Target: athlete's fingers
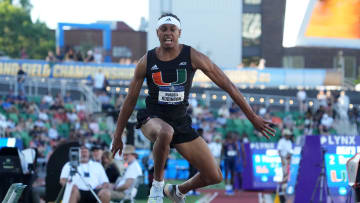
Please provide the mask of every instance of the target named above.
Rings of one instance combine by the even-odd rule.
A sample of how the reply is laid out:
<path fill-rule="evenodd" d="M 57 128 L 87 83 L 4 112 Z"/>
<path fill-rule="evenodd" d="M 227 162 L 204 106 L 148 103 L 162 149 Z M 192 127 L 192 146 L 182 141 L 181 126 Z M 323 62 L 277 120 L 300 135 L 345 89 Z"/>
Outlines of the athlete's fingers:
<path fill-rule="evenodd" d="M 269 131 L 269 129 L 265 128 L 264 131 L 269 135 L 273 136 L 274 138 L 275 134 L 274 133 Z"/>
<path fill-rule="evenodd" d="M 268 139 L 270 139 L 270 137 L 266 134 L 264 130 L 260 132 L 262 133 L 262 135 Z"/>

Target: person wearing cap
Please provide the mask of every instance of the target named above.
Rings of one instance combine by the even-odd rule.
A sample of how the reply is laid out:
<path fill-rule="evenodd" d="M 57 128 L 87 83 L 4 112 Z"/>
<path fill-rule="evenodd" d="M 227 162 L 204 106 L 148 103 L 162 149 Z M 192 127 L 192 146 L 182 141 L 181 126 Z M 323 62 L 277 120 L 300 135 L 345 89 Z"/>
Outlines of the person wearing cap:
<path fill-rule="evenodd" d="M 163 202 L 163 191 L 169 199 L 177 203 L 185 202 L 185 194 L 191 190 L 222 182 L 223 177 L 221 171 L 206 143 L 196 132 L 192 127 L 191 118 L 187 111 L 189 103 L 188 98 L 194 75 L 196 70 L 200 70 L 216 84 L 228 93 L 253 124 L 254 128 L 260 131 L 264 137 L 274 136 L 274 130 L 270 127 L 268 122 L 256 115 L 237 88 L 217 65 L 212 62 L 208 57 L 190 46 L 178 43 L 182 32 L 180 20 L 175 14 L 167 13 L 159 17 L 156 30 L 160 46 L 148 51 L 139 61 L 135 69 L 133 78 L 130 84 L 129 89 L 117 121 L 117 126 L 113 136 L 112 153 L 121 153 L 123 145 L 121 137 L 127 122 L 135 106 L 145 77 L 149 91 L 146 100 L 146 109 L 138 111 L 137 118 L 138 123 L 137 127 L 141 129 L 144 135 L 154 143 L 153 153 L 154 157 L 154 177 L 148 201 L 159 203 Z M 175 185 L 168 184 L 164 186 L 164 166 L 171 147 L 175 147 L 178 152 L 196 168 L 200 171 L 190 179 L 181 184 Z"/>
<path fill-rule="evenodd" d="M 92 146 L 91 149 L 91 157 L 93 161 L 101 163 L 102 159 L 103 150 L 101 146 L 96 144 Z"/>
<path fill-rule="evenodd" d="M 102 203 L 106 203 L 110 202 L 110 196 L 104 191 L 110 186 L 108 178 L 103 167 L 100 163 L 90 160 L 89 145 L 83 144 L 80 148 L 80 163 L 77 168 L 77 172 L 72 178 L 73 187 L 72 188 L 69 203 L 84 202 L 97 202 L 95 198 L 91 192 L 89 186 L 93 189 L 98 196 Z M 71 168 L 70 162 L 67 162 L 63 167 L 61 172 L 60 179 L 60 183 L 63 187 L 67 183 L 70 176 L 70 172 Z M 85 181 L 85 182 L 80 178 L 82 177 Z"/>
<path fill-rule="evenodd" d="M 140 165 L 137 159 L 138 156 L 133 145 L 126 145 L 124 149 L 123 150 L 123 156 L 124 160 L 127 164 L 128 165 L 123 176 L 117 179 L 115 184 L 111 185 L 111 189 L 106 191 L 107 194 L 111 196 L 111 200 L 120 200 L 130 196 L 131 199 L 132 191 L 135 187 L 137 183 L 137 178 L 142 175 L 142 170 Z"/>
<path fill-rule="evenodd" d="M 282 167 L 285 175 L 285 171 L 288 164 L 290 164 L 289 159 L 290 161 L 291 157 L 293 145 L 291 140 L 292 134 L 291 130 L 287 129 L 284 129 L 282 132 L 282 138 L 278 141 L 277 148 L 279 155 L 281 159 Z M 288 158 L 289 156 L 290 158 L 290 159 Z"/>

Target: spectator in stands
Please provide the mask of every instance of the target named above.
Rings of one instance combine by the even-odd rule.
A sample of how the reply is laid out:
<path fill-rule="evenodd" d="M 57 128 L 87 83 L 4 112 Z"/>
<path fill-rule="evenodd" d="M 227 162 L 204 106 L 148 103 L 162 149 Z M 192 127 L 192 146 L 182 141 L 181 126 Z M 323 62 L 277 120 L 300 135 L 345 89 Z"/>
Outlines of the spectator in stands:
<path fill-rule="evenodd" d="M 20 66 L 18 71 L 17 74 L 17 78 L 18 92 L 18 96 L 21 92 L 22 93 L 25 95 L 25 82 L 27 73 L 23 70 L 22 66 Z"/>
<path fill-rule="evenodd" d="M 115 108 L 116 110 L 120 109 L 124 102 L 124 96 L 123 95 L 119 95 L 116 100 L 115 104 Z"/>
<path fill-rule="evenodd" d="M 85 61 L 84 60 L 84 58 L 82 53 L 80 50 L 76 52 L 76 61 L 81 62 Z"/>
<path fill-rule="evenodd" d="M 287 157 L 292 155 L 293 149 L 291 138 L 292 136 L 292 132 L 288 129 L 284 129 L 282 132 L 282 138 L 278 141 L 277 148 L 279 155 L 281 159 L 282 166 L 283 172 L 285 175 L 287 165 L 291 163 L 286 160 L 288 160 Z"/>
<path fill-rule="evenodd" d="M 101 163 L 102 161 L 103 150 L 101 146 L 96 144 L 92 146 L 91 151 L 91 157 L 93 161 Z"/>
<path fill-rule="evenodd" d="M 229 108 L 227 104 L 223 104 L 219 109 L 218 111 L 218 115 L 226 119 L 228 119 L 230 117 L 230 113 Z"/>
<path fill-rule="evenodd" d="M 326 98 L 327 99 L 325 94 L 323 90 L 319 90 L 318 95 L 317 93 L 317 98 L 319 102 L 320 106 L 326 106 L 327 104 Z"/>
<path fill-rule="evenodd" d="M 306 112 L 305 116 L 304 125 L 304 129 L 303 134 L 306 135 L 312 135 L 313 133 L 313 119 L 311 110 L 310 109 Z"/>
<path fill-rule="evenodd" d="M 83 100 L 80 100 L 79 103 L 76 104 L 76 108 L 75 106 L 77 112 L 84 111 L 86 111 L 86 106 Z"/>
<path fill-rule="evenodd" d="M 137 160 L 137 156 L 138 156 L 135 150 L 135 147 L 131 145 L 127 145 L 124 147 L 123 154 L 124 160 L 128 165 L 123 176 L 118 178 L 118 179 L 114 185 L 113 184 L 111 190 L 106 191 L 111 196 L 111 200 L 120 200 L 131 196 L 134 188 L 136 187 L 139 176 L 142 176 L 142 170 L 138 161 Z"/>
<path fill-rule="evenodd" d="M 64 56 L 61 52 L 61 51 L 60 47 L 56 47 L 56 54 L 55 55 L 56 59 L 58 62 L 62 62 L 64 60 Z"/>
<path fill-rule="evenodd" d="M 46 103 L 48 106 L 49 108 L 52 104 L 53 106 L 54 101 L 53 96 L 52 96 L 50 91 L 46 94 L 48 95 L 43 96 L 42 101 Z"/>
<path fill-rule="evenodd" d="M 103 58 L 103 57 L 101 49 L 95 49 L 94 58 L 94 60 L 95 62 L 100 64 L 101 62 L 102 64 Z"/>
<path fill-rule="evenodd" d="M 110 187 L 108 178 L 102 165 L 99 163 L 91 161 L 90 158 L 89 150 L 86 144 L 82 144 L 81 149 L 80 164 L 77 168 L 78 173 L 75 174 L 72 178 L 73 186 L 71 191 L 70 202 L 96 202 L 96 200 L 90 191 L 88 185 L 83 182 L 80 176 L 84 179 L 97 194 L 103 203 L 110 203 L 110 197 L 105 190 Z M 63 167 L 61 172 L 60 179 L 60 183 L 63 187 L 67 182 L 70 175 L 70 171 L 71 167 L 68 161 Z"/>
<path fill-rule="evenodd" d="M 108 178 L 109 178 L 110 183 L 114 184 L 119 176 L 120 176 L 120 171 L 113 159 L 112 155 L 109 151 L 105 151 L 102 153 L 101 162 L 104 168 Z"/>
<path fill-rule="evenodd" d="M 72 49 L 74 48 L 69 48 L 65 55 L 65 61 L 68 62 L 72 62 L 76 61 L 76 55 L 74 50 Z"/>
<path fill-rule="evenodd" d="M 72 100 L 70 92 L 66 92 L 66 94 L 63 100 L 64 100 L 64 103 L 72 103 Z"/>
<path fill-rule="evenodd" d="M 306 97 L 307 97 L 306 93 L 303 88 L 302 89 L 301 87 L 297 93 L 297 98 L 299 106 L 299 110 L 302 114 L 303 113 L 306 111 Z"/>
<path fill-rule="evenodd" d="M 95 73 L 94 78 L 94 90 L 96 94 L 98 94 L 102 92 L 103 92 L 104 88 L 105 80 L 105 76 L 102 71 L 103 70 L 99 68 L 97 73 Z"/>
<path fill-rule="evenodd" d="M 326 113 L 324 113 L 321 119 L 321 122 L 319 126 L 319 130 L 321 135 L 328 135 L 329 131 L 329 130 L 332 126 L 334 119 Z"/>
<path fill-rule="evenodd" d="M 85 62 L 94 62 L 95 58 L 94 60 L 94 55 L 92 50 L 88 50 L 87 53 L 87 55 L 84 61 Z"/>
<path fill-rule="evenodd" d="M 57 59 L 56 58 L 54 55 L 55 54 L 51 51 L 48 51 L 48 55 L 46 56 L 45 60 L 50 63 L 56 62 Z"/>
<path fill-rule="evenodd" d="M 226 135 L 225 143 L 224 141 L 222 148 L 222 153 L 221 153 L 224 158 L 224 169 L 225 173 L 224 180 L 226 185 L 225 187 L 227 196 L 228 195 L 234 195 L 233 184 L 234 186 L 234 179 L 236 163 L 236 157 L 238 156 L 239 152 L 238 146 L 236 143 L 237 140 L 235 136 L 237 134 L 230 132 Z"/>
<path fill-rule="evenodd" d="M 216 162 L 217 162 L 218 166 L 220 166 L 221 160 L 222 144 L 222 139 L 220 135 L 216 135 L 215 137 L 214 135 L 213 141 L 209 143 L 209 148 L 212 154 L 215 158 Z"/>

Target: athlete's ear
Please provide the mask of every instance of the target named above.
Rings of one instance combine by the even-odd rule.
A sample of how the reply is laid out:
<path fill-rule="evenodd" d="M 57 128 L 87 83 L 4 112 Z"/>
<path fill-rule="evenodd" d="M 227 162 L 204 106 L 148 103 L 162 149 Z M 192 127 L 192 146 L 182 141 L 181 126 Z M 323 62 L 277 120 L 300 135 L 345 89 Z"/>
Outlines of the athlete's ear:
<path fill-rule="evenodd" d="M 159 39 L 159 29 L 156 29 L 156 34 Z"/>

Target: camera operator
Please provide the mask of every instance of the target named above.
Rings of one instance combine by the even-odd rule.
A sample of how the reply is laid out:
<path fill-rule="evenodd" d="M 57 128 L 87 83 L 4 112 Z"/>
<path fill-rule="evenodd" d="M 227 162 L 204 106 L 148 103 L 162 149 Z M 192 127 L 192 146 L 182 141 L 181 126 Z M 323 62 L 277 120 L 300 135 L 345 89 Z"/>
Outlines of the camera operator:
<path fill-rule="evenodd" d="M 98 196 L 102 203 L 106 203 L 110 202 L 110 196 L 104 192 L 109 186 L 109 181 L 104 169 L 101 164 L 90 160 L 90 154 L 89 150 L 85 144 L 83 144 L 80 149 L 80 163 L 77 167 L 77 173 L 72 177 L 73 187 L 71 193 L 69 203 L 84 202 L 88 203 L 91 202 L 97 202 L 95 198 L 91 192 L 89 186 L 93 189 Z M 68 161 L 63 167 L 61 173 L 60 179 L 60 183 L 63 187 L 67 182 L 68 178 L 70 178 L 71 165 Z M 82 181 L 81 176 L 83 179 Z"/>

